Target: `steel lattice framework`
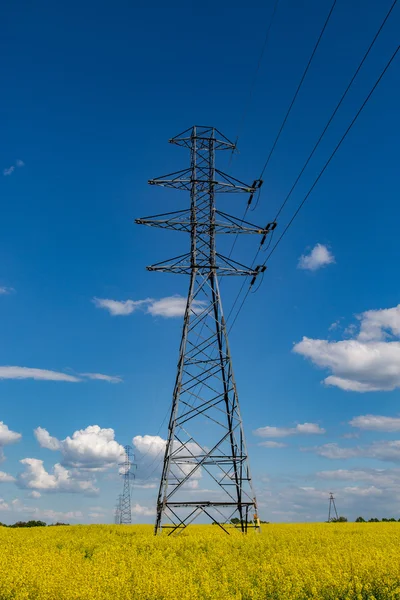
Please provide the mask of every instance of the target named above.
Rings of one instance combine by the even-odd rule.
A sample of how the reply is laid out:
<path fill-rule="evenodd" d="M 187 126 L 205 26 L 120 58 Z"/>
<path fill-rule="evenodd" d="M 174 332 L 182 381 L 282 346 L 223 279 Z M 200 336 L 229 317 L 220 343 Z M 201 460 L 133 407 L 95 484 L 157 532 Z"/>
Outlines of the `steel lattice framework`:
<path fill-rule="evenodd" d="M 330 522 L 335 519 L 337 520 L 339 518 L 338 515 L 335 502 L 335 499 L 332 492 L 330 492 L 329 503 L 328 522 Z"/>
<path fill-rule="evenodd" d="M 140 224 L 190 233 L 191 243 L 190 252 L 148 267 L 147 270 L 189 275 L 190 279 L 166 447 L 157 505 L 156 534 L 163 527 L 170 528 L 169 534 L 181 530 L 198 517 L 205 515 L 229 533 L 226 524 L 234 520 L 244 533 L 253 522 L 259 527 L 256 499 L 253 489 L 236 387 L 219 289 L 218 277 L 238 275 L 256 277 L 261 270 L 249 268 L 216 251 L 216 233 L 260 235 L 263 242 L 276 223 L 270 223 L 265 227 L 260 227 L 216 209 L 215 198 L 217 193 L 250 193 L 250 200 L 262 182 L 258 181 L 249 186 L 215 168 L 215 151 L 220 150 L 234 151 L 235 145 L 213 127 L 195 126 L 168 141 L 190 151 L 191 163 L 190 168 L 151 180 L 148 184 L 189 191 L 191 201 L 189 209 L 165 213 L 135 220 Z"/>
<path fill-rule="evenodd" d="M 121 464 L 123 481 L 123 491 L 119 498 L 116 513 L 116 518 L 119 518 L 119 524 L 131 524 L 132 520 L 131 507 L 131 492 L 132 482 L 135 476 L 133 470 L 135 466 L 132 459 L 134 458 L 131 446 L 127 445 L 124 446 L 125 454 L 125 458 L 124 463 Z"/>

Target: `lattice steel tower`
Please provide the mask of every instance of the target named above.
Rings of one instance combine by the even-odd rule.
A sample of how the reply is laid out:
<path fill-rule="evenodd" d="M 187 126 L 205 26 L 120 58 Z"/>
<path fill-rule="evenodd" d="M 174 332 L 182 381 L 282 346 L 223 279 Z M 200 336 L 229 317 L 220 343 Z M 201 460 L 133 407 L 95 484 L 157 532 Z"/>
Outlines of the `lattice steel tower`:
<path fill-rule="evenodd" d="M 219 290 L 218 277 L 238 275 L 256 277 L 261 268 L 252 269 L 216 252 L 216 234 L 259 234 L 264 240 L 275 224 L 259 227 L 216 209 L 215 198 L 217 193 L 248 193 L 251 197 L 262 182 L 256 181 L 249 186 L 215 168 L 215 151 L 220 150 L 234 151 L 235 145 L 213 127 L 195 126 L 168 141 L 190 150 L 191 164 L 189 168 L 165 176 L 150 180 L 148 184 L 188 191 L 190 195 L 190 208 L 137 219 L 140 224 L 190 233 L 191 243 L 190 252 L 148 267 L 147 270 L 189 275 L 190 281 L 186 305 L 166 448 L 157 504 L 156 533 L 163 527 L 170 527 L 170 534 L 185 527 L 199 516 L 205 515 L 229 533 L 225 525 L 235 518 L 238 526 L 244 533 L 251 524 L 259 525 L 256 500 L 253 489 L 229 347 Z"/>
<path fill-rule="evenodd" d="M 131 507 L 131 490 L 132 482 L 135 476 L 134 475 L 133 468 L 136 466 L 133 462 L 133 454 L 131 446 L 128 445 L 124 446 L 125 454 L 125 458 L 124 463 L 121 464 L 122 468 L 123 486 L 123 492 L 119 499 L 119 524 L 131 524 L 132 520 Z"/>
<path fill-rule="evenodd" d="M 335 502 L 335 499 L 332 492 L 330 492 L 329 501 L 329 503 L 328 522 L 330 522 L 335 519 L 338 520 L 338 515 Z"/>

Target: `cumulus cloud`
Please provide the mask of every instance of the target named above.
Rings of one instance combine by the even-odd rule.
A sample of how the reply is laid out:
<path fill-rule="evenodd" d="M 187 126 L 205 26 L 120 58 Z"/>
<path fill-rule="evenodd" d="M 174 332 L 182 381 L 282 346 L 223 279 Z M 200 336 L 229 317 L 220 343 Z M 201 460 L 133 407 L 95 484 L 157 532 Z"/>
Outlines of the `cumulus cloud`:
<path fill-rule="evenodd" d="M 133 438 L 132 443 L 137 452 L 138 464 L 138 471 L 139 479 L 141 473 L 146 474 L 149 468 L 153 471 L 161 470 L 163 460 L 167 441 L 159 436 L 146 435 L 142 436 L 138 435 Z M 174 457 L 178 458 L 181 451 L 186 455 L 187 453 L 192 454 L 194 458 L 198 455 L 203 455 L 203 451 L 195 442 L 188 442 L 185 451 L 182 445 L 174 443 L 173 449 Z M 180 479 L 185 475 L 191 473 L 195 465 L 191 464 L 176 464 L 172 468 L 172 472 Z M 198 486 L 198 483 L 192 483 L 196 480 L 202 478 L 202 472 L 200 467 L 192 473 L 191 478 L 185 485 L 185 490 L 193 489 L 193 486 Z"/>
<path fill-rule="evenodd" d="M 41 493 L 37 491 L 33 490 L 35 491 L 30 492 L 28 495 L 30 498 L 37 499 L 41 497 Z"/>
<path fill-rule="evenodd" d="M 17 483 L 19 487 L 28 489 L 39 490 L 43 492 L 57 492 L 80 493 L 87 495 L 92 495 L 97 494 L 99 490 L 95 487 L 92 480 L 83 480 L 74 476 L 73 472 L 58 463 L 54 465 L 52 473 L 47 472 L 43 465 L 43 461 L 35 458 L 25 458 L 20 461 L 25 468 L 25 470 L 17 476 Z"/>
<path fill-rule="evenodd" d="M 400 338 L 400 304 L 396 308 L 367 311 L 358 316 L 360 323 L 360 328 L 358 336 L 353 330 L 354 339 L 333 341 L 303 337 L 303 340 L 294 346 L 293 351 L 311 360 L 315 366 L 330 370 L 332 374 L 324 379 L 324 383 L 348 391 L 362 392 L 381 391 L 389 391 L 400 387 L 400 342 L 392 338 Z"/>
<path fill-rule="evenodd" d="M 135 516 L 153 516 L 155 513 L 155 509 L 140 505 L 141 504 L 135 503 L 132 507 L 132 515 Z"/>
<path fill-rule="evenodd" d="M 7 445 L 18 442 L 22 438 L 21 434 L 13 431 L 9 429 L 7 425 L 2 421 L 0 421 L 0 462 L 4 461 L 4 452 L 3 448 Z"/>
<path fill-rule="evenodd" d="M 21 434 L 13 431 L 9 429 L 7 425 L 4 422 L 0 421 L 0 446 L 3 446 L 17 442 L 22 438 Z"/>
<path fill-rule="evenodd" d="M 286 437 L 286 436 L 302 434 L 305 435 L 323 434 L 327 431 L 315 423 L 304 423 L 302 424 L 298 424 L 294 427 L 288 428 L 283 428 L 271 426 L 267 426 L 256 429 L 253 433 L 254 435 L 262 437 Z"/>
<path fill-rule="evenodd" d="M 15 478 L 9 474 L 6 473 L 2 471 L 0 471 L 0 483 L 4 483 L 15 482 Z"/>
<path fill-rule="evenodd" d="M 400 431 L 400 417 L 391 417 L 375 415 L 369 415 L 362 415 L 354 418 L 348 423 L 353 427 L 359 428 L 365 430 L 377 431 L 386 432 L 395 432 Z"/>
<path fill-rule="evenodd" d="M 333 255 L 326 246 L 319 243 L 317 243 L 310 253 L 301 256 L 298 263 L 298 267 L 299 269 L 315 271 L 336 261 Z"/>
<path fill-rule="evenodd" d="M 272 441 L 264 441 L 266 442 L 261 442 L 257 445 L 260 446 L 270 448 L 282 448 L 288 446 L 285 444 L 280 442 Z"/>
<path fill-rule="evenodd" d="M 40 446 L 52 450 L 57 450 L 61 449 L 61 442 L 56 438 L 50 435 L 46 428 L 38 427 L 34 430 L 34 434 Z"/>
<path fill-rule="evenodd" d="M 157 316 L 168 318 L 183 317 L 186 307 L 186 298 L 178 295 L 174 295 L 156 300 L 151 298 L 135 301 L 131 300 L 121 301 L 97 298 L 93 298 L 93 302 L 97 308 L 102 308 L 107 310 L 113 316 L 127 316 L 140 309 L 146 313 L 156 317 Z M 195 300 L 192 304 L 192 308 L 194 312 L 200 312 L 205 305 L 203 301 Z"/>
<path fill-rule="evenodd" d="M 34 431 L 36 437 L 40 445 L 51 450 L 60 450 L 62 455 L 62 464 L 66 466 L 81 469 L 91 469 L 104 470 L 118 464 L 125 456 L 125 451 L 122 445 L 115 440 L 115 434 L 113 428 L 102 428 L 97 425 L 92 425 L 84 429 L 75 431 L 71 437 L 67 436 L 64 440 L 60 440 L 50 435 L 46 429 L 39 427 Z"/>
<path fill-rule="evenodd" d="M 145 455 L 154 458 L 158 456 L 163 452 L 165 452 L 166 442 L 164 439 L 159 436 L 146 435 L 142 436 L 138 435 L 133 438 L 132 443 L 135 448 L 142 456 Z"/>
<path fill-rule="evenodd" d="M 400 337 L 400 303 L 398 306 L 388 309 L 372 310 L 366 311 L 358 317 L 361 322 L 358 339 L 363 342 L 383 340 L 391 336 Z"/>

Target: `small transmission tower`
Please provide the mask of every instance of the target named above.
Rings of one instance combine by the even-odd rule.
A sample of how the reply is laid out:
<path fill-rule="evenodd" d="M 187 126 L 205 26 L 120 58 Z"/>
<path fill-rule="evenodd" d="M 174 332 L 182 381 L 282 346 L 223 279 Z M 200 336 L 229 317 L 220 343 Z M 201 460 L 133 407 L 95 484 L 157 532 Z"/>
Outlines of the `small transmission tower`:
<path fill-rule="evenodd" d="M 338 520 L 338 515 L 335 502 L 335 499 L 332 492 L 330 492 L 329 503 L 328 522 L 330 522 L 334 520 L 334 519 Z"/>
<path fill-rule="evenodd" d="M 215 165 L 215 151 L 234 151 L 236 146 L 213 127 L 195 126 L 168 141 L 189 150 L 191 163 L 189 168 L 151 180 L 149 184 L 190 192 L 190 208 L 137 219 L 137 224 L 190 233 L 190 252 L 146 268 L 150 270 L 190 276 L 168 434 L 157 505 L 155 534 L 163 527 L 170 528 L 169 535 L 184 528 L 200 516 L 205 516 L 229 533 L 229 528 L 224 527 L 233 520 L 244 533 L 253 521 L 258 525 L 256 497 L 253 490 L 238 398 L 233 372 L 227 332 L 220 296 L 218 278 L 222 276 L 250 276 L 253 282 L 262 268 L 251 269 L 216 251 L 216 234 L 237 234 L 260 235 L 263 243 L 276 224 L 260 227 L 219 210 L 216 206 L 216 193 L 248 193 L 251 198 L 262 182 L 258 181 L 248 185 L 220 171 Z"/>
<path fill-rule="evenodd" d="M 114 523 L 117 524 L 121 524 L 121 502 L 122 496 L 120 495 L 119 494 L 118 499 L 115 508 L 114 519 Z"/>
<path fill-rule="evenodd" d="M 123 492 L 119 498 L 119 510 L 120 524 L 131 524 L 132 520 L 131 507 L 131 488 L 132 482 L 135 476 L 132 469 L 136 466 L 133 462 L 134 456 L 131 446 L 128 445 L 124 446 L 125 454 L 125 459 L 123 464 L 122 462 Z"/>

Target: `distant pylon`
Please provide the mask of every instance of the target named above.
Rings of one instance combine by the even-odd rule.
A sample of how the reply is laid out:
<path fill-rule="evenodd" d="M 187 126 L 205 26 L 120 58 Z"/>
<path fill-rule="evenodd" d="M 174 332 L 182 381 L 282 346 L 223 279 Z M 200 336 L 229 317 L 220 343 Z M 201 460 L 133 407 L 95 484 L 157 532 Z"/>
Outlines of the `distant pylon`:
<path fill-rule="evenodd" d="M 118 497 L 118 499 L 115 507 L 114 520 L 115 524 L 121 524 L 121 504 L 122 496 L 121 493 Z"/>
<path fill-rule="evenodd" d="M 132 520 L 131 507 L 131 485 L 134 478 L 133 468 L 136 466 L 133 462 L 134 456 L 131 446 L 128 445 L 124 446 L 125 452 L 125 460 L 122 464 L 123 488 L 123 492 L 120 498 L 120 524 L 131 524 Z"/>
<path fill-rule="evenodd" d="M 338 520 L 338 515 L 335 503 L 335 499 L 332 492 L 330 492 L 329 503 L 328 522 L 330 522 L 335 519 Z M 335 517 L 333 517 L 333 512 L 335 515 Z"/>
<path fill-rule="evenodd" d="M 233 521 L 244 533 L 254 522 L 258 528 L 257 505 L 251 477 L 237 392 L 219 289 L 219 277 L 234 276 L 250 277 L 253 285 L 255 278 L 266 268 L 248 267 L 216 251 L 216 234 L 260 236 L 262 245 L 277 223 L 269 223 L 263 228 L 221 211 L 216 205 L 216 194 L 243 193 L 250 195 L 248 204 L 263 182 L 258 180 L 251 185 L 241 182 L 215 167 L 215 151 L 234 151 L 236 146 L 213 127 L 195 126 L 168 141 L 190 151 L 190 166 L 180 171 L 150 180 L 150 184 L 190 192 L 190 208 L 137 219 L 138 224 L 190 233 L 190 251 L 184 254 L 148 267 L 148 270 L 186 275 L 190 277 L 166 447 L 157 505 L 156 534 L 163 527 L 170 528 L 169 534 L 183 529 L 198 517 L 210 519 L 228 534 Z"/>

